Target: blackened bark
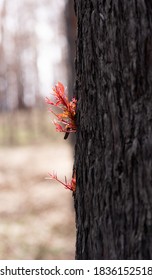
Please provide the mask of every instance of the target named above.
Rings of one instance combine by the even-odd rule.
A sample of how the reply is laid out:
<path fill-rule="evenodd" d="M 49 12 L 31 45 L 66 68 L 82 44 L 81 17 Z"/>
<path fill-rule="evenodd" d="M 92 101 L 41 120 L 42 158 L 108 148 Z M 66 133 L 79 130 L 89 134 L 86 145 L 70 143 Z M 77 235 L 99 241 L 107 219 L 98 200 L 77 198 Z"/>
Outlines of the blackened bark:
<path fill-rule="evenodd" d="M 76 252 L 76 259 L 152 259 L 152 2 L 148 0 L 129 0 L 125 1 L 115 0 L 74 0 L 78 23 L 77 53 L 76 62 L 76 89 L 78 101 L 77 112 L 77 135 L 75 157 L 77 184 L 75 200 L 77 235 Z"/>

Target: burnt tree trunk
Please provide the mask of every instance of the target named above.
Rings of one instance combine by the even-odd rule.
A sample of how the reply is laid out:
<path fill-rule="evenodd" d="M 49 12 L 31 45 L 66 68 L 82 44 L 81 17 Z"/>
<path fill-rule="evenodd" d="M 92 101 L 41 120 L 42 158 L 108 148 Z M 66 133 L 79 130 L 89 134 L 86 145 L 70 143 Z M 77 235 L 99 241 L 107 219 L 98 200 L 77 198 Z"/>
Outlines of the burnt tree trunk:
<path fill-rule="evenodd" d="M 114 0 L 75 0 L 75 7 L 78 23 L 76 69 L 76 84 L 75 89 L 78 100 L 77 113 L 77 134 L 75 156 L 75 161 L 77 181 L 75 200 L 77 234 L 76 249 L 76 259 L 152 259 L 152 2 L 148 0 L 130 0 L 124 1 Z"/>

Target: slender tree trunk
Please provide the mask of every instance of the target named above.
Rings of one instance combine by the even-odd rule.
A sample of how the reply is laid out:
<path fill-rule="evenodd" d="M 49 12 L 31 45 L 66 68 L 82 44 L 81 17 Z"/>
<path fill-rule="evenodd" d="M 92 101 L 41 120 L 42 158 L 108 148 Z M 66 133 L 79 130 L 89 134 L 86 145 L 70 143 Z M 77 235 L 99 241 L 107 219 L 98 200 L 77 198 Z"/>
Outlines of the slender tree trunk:
<path fill-rule="evenodd" d="M 4 40 L 5 42 L 5 31 L 4 29 L 6 17 L 6 0 L 4 0 L 0 11 L 0 111 L 3 111 L 7 109 L 7 97 L 6 80 L 6 75 L 7 75 L 6 71 L 7 67 L 5 59 Z"/>
<path fill-rule="evenodd" d="M 76 43 L 76 18 L 74 10 L 74 0 L 68 0 L 66 5 L 65 12 L 66 31 L 67 43 L 68 48 L 67 57 L 67 70 L 68 76 L 67 74 L 68 82 L 68 96 L 70 100 L 73 98 L 74 85 L 75 77 L 75 61 Z M 75 143 L 75 136 L 74 134 L 70 136 L 70 141 L 73 147 Z"/>
<path fill-rule="evenodd" d="M 74 0 L 68 0 L 66 6 L 65 12 L 66 28 L 66 32 L 68 44 L 68 55 L 67 59 L 68 77 L 68 90 L 69 98 L 72 99 L 73 95 L 73 87 L 75 76 L 74 62 L 75 60 L 75 51 L 76 45 L 75 41 L 76 35 L 76 19 L 74 11 L 74 4 L 73 6 Z"/>
<path fill-rule="evenodd" d="M 152 2 L 148 0 L 129 0 L 125 1 L 99 0 L 75 0 L 75 7 L 78 24 L 77 53 L 76 62 L 76 92 L 78 100 L 77 113 L 77 135 L 75 157 L 75 161 L 77 181 L 77 187 L 75 197 L 76 221 L 77 230 L 76 259 L 152 259 Z"/>

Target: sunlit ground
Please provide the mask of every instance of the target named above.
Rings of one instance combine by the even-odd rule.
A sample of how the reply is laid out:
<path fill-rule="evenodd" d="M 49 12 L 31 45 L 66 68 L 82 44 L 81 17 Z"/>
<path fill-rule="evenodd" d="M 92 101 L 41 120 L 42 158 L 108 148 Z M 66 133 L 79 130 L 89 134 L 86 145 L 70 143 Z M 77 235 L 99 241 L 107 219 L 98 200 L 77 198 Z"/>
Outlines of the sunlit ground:
<path fill-rule="evenodd" d="M 74 213 L 73 206 L 72 193 L 61 186 L 52 181 L 45 180 L 48 171 L 57 170 L 60 177 L 64 179 L 64 175 L 70 176 L 72 161 L 71 151 L 68 144 L 64 143 L 61 145 L 44 145 L 7 148 L 0 148 L 0 233 L 0 259 L 74 259 L 75 236 Z"/>

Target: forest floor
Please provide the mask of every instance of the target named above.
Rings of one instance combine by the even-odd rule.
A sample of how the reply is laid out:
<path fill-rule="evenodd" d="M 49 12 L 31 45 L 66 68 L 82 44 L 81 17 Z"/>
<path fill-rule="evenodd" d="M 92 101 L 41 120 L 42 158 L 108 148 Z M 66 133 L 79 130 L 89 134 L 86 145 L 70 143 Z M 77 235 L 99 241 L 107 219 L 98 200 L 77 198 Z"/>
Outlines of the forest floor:
<path fill-rule="evenodd" d="M 63 179 L 65 175 L 70 179 L 72 171 L 73 160 L 72 151 L 69 144 L 65 141 L 62 145 L 58 144 L 25 146 L 15 147 L 0 147 L 0 259 L 18 259 L 22 260 L 27 259 L 48 259 L 52 260 L 61 259 L 74 259 L 75 249 L 75 219 L 74 214 L 72 193 L 53 181 L 45 180 L 48 172 L 56 171 L 59 177 Z"/>

